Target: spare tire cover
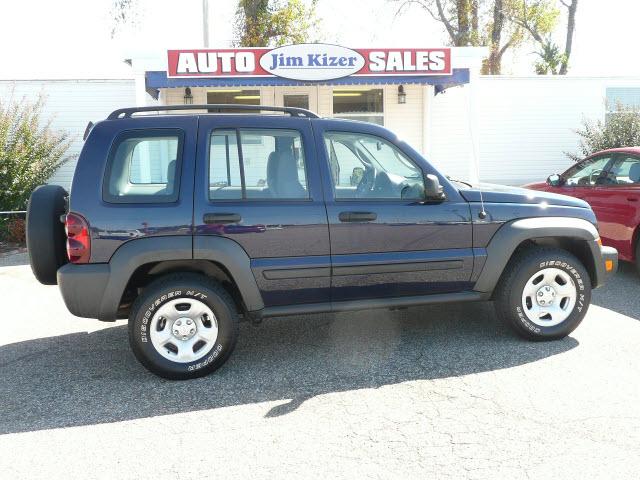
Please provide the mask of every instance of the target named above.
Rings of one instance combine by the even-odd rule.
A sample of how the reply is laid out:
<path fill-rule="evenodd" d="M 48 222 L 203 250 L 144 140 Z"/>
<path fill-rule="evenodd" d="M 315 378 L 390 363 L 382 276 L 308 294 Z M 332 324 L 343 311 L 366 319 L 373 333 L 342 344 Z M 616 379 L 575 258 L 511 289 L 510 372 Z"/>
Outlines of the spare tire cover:
<path fill-rule="evenodd" d="M 26 239 L 31 268 L 38 281 L 47 285 L 53 285 L 57 283 L 56 274 L 57 270 L 68 261 L 66 254 L 66 237 L 63 224 L 60 220 L 61 215 L 65 214 L 67 192 L 61 186 L 53 185 L 44 185 L 36 188 L 30 197 L 27 209 L 26 226 Z"/>

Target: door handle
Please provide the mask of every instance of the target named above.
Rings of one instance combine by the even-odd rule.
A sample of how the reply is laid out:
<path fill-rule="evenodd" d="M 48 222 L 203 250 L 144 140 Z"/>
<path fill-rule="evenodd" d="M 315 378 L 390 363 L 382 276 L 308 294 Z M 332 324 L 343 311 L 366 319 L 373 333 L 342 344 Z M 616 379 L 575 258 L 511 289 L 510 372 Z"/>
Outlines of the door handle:
<path fill-rule="evenodd" d="M 377 218 L 377 214 L 373 212 L 358 212 L 352 211 L 354 212 L 341 212 L 339 215 L 339 220 L 342 222 L 366 222 L 375 221 Z"/>
<path fill-rule="evenodd" d="M 237 223 L 241 221 L 241 215 L 234 213 L 205 213 L 203 217 L 204 224 L 222 224 Z"/>
<path fill-rule="evenodd" d="M 627 200 L 630 202 L 637 202 L 638 200 L 638 198 L 636 197 L 627 197 Z"/>

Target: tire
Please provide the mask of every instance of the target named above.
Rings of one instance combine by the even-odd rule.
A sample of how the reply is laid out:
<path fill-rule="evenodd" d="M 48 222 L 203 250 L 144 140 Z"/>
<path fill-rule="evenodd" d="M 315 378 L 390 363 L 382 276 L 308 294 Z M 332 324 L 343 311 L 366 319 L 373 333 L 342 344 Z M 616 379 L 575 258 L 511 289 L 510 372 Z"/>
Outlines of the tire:
<path fill-rule="evenodd" d="M 184 380 L 204 376 L 219 368 L 226 360 L 234 349 L 238 335 L 238 317 L 234 302 L 229 294 L 222 286 L 202 275 L 189 273 L 167 275 L 151 283 L 135 301 L 130 312 L 128 328 L 130 345 L 137 359 L 151 372 L 161 377 L 174 380 Z"/>
<path fill-rule="evenodd" d="M 560 249 L 540 247 L 535 247 L 521 252 L 509 262 L 496 289 L 494 301 L 498 316 L 507 323 L 521 336 L 530 340 L 540 341 L 564 338 L 578 326 L 586 315 L 591 299 L 591 280 L 585 268 L 577 258 L 568 252 Z"/>
<path fill-rule="evenodd" d="M 66 254 L 66 237 L 63 224 L 60 220 L 60 216 L 66 213 L 66 199 L 67 193 L 61 186 L 53 185 L 43 185 L 36 188 L 31 195 L 28 203 L 26 221 L 26 240 L 32 272 L 40 283 L 47 285 L 53 285 L 57 284 L 56 271 L 68 261 Z"/>
<path fill-rule="evenodd" d="M 636 240 L 635 251 L 634 249 L 635 258 L 634 263 L 636 268 L 636 272 L 640 275 L 640 240 Z"/>

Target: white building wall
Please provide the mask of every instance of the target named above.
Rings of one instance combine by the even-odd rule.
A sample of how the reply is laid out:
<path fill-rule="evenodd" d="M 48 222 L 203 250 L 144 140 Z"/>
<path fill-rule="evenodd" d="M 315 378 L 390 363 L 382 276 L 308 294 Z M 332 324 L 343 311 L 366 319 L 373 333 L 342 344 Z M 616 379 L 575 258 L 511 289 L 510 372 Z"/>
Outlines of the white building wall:
<path fill-rule="evenodd" d="M 480 168 L 479 177 L 481 181 L 518 185 L 546 179 L 549 174 L 562 172 L 572 164 L 565 152 L 578 152 L 579 137 L 574 131 L 581 127 L 582 119 L 604 120 L 606 87 L 640 87 L 640 78 L 601 77 L 530 77 L 484 76 L 477 83 L 480 156 Z M 442 171 L 455 177 L 468 178 L 467 165 L 471 158 L 467 87 L 455 87 L 434 98 L 432 102 L 430 138 L 428 157 Z"/>
<path fill-rule="evenodd" d="M 17 101 L 24 99 L 31 102 L 36 101 L 40 94 L 44 95 L 45 101 L 43 112 L 43 120 L 51 119 L 51 127 L 56 130 L 63 130 L 69 133 L 72 142 L 67 154 L 70 158 L 51 179 L 51 183 L 60 184 L 66 188 L 70 186 L 77 158 L 83 144 L 82 138 L 88 122 L 102 120 L 115 109 L 135 105 L 135 90 L 133 80 L 19 80 L 15 81 L 0 81 L 0 102 L 7 102 L 12 98 Z"/>
<path fill-rule="evenodd" d="M 387 85 L 384 87 L 383 98 L 384 126 L 397 134 L 400 138 L 408 143 L 417 151 L 421 152 L 423 148 L 423 133 L 425 129 L 423 122 L 423 89 L 421 85 L 405 85 L 404 88 L 406 95 L 406 104 L 398 104 L 398 85 Z"/>

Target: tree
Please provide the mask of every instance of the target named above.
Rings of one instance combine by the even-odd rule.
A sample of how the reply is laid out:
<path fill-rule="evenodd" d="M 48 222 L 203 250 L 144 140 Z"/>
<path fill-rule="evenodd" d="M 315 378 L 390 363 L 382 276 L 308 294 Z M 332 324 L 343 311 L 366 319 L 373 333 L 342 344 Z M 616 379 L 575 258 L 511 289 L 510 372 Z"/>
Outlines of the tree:
<path fill-rule="evenodd" d="M 566 153 L 568 157 L 575 161 L 579 161 L 585 157 L 602 150 L 613 148 L 627 147 L 640 145 L 640 110 L 637 108 L 631 108 L 618 104 L 616 112 L 608 115 L 605 121 L 599 120 L 595 122 L 584 119 L 581 126 L 583 127 L 575 131 L 581 137 L 578 153 Z"/>
<path fill-rule="evenodd" d="M 552 6 L 545 0 L 522 0 L 523 5 L 519 15 L 515 15 L 512 20 L 527 30 L 532 37 L 539 45 L 541 49 L 538 54 L 543 60 L 535 64 L 536 72 L 540 74 L 550 73 L 563 75 L 567 75 L 572 48 L 578 0 L 571 0 L 569 4 L 566 0 L 559 0 L 560 4 L 568 9 L 564 53 L 560 53 L 560 47 L 551 40 L 550 35 L 557 22 L 560 12 L 556 7 Z M 548 59 L 551 63 L 545 66 L 543 64 Z M 553 64 L 560 60 L 559 68 Z M 532 18 L 538 20 L 532 22 Z M 556 55 L 550 55 L 555 51 Z"/>
<path fill-rule="evenodd" d="M 489 57 L 484 61 L 483 74 L 500 74 L 504 54 L 510 49 L 518 46 L 528 39 L 531 34 L 527 26 L 540 35 L 549 33 L 555 25 L 557 14 L 553 15 L 552 0 L 539 0 L 531 3 L 526 0 L 390 0 L 400 3 L 399 14 L 405 6 L 413 4 L 420 6 L 433 18 L 445 26 L 451 46 L 488 46 L 490 51 Z"/>
<path fill-rule="evenodd" d="M 138 0 L 112 0 L 110 15 L 112 19 L 111 38 L 113 38 L 127 25 L 135 25 L 138 21 Z"/>
<path fill-rule="evenodd" d="M 67 159 L 65 154 L 70 144 L 68 133 L 53 131 L 49 122 L 42 119 L 43 97 L 32 103 L 22 99 L 18 102 L 11 100 L 6 103 L 0 103 L 0 210 L 24 210 L 31 192 L 39 185 L 46 183 L 49 179 Z"/>
<path fill-rule="evenodd" d="M 249 47 L 257 47 L 278 46 L 290 43 L 303 43 L 309 41 L 310 32 L 317 23 L 315 11 L 317 0 L 312 0 L 308 6 L 301 0 L 239 0 L 236 12 L 236 22 L 235 26 L 236 36 L 234 43 L 236 46 Z"/>
<path fill-rule="evenodd" d="M 578 3 L 578 0 L 572 0 L 570 4 L 564 0 L 560 0 L 561 4 L 568 9 L 567 22 L 564 58 L 559 74 L 562 75 L 566 75 L 568 71 L 569 60 L 572 52 L 573 37 L 575 28 L 575 20 Z"/>
<path fill-rule="evenodd" d="M 559 46 L 552 41 L 548 40 L 543 43 L 540 51 L 535 53 L 540 57 L 540 61 L 536 62 L 534 66 L 535 70 L 538 75 L 545 75 L 549 74 L 556 75 L 560 73 L 561 68 L 565 63 L 565 56 L 560 51 Z"/>

